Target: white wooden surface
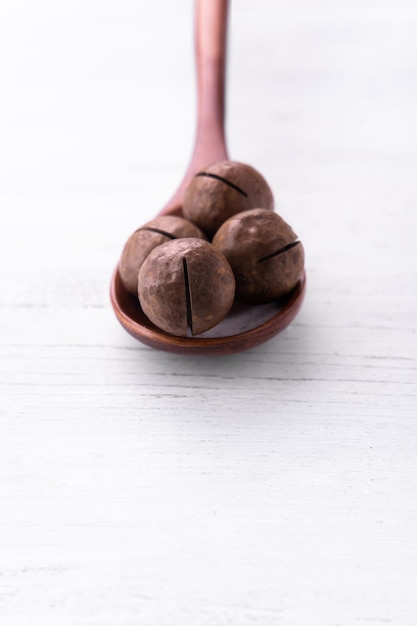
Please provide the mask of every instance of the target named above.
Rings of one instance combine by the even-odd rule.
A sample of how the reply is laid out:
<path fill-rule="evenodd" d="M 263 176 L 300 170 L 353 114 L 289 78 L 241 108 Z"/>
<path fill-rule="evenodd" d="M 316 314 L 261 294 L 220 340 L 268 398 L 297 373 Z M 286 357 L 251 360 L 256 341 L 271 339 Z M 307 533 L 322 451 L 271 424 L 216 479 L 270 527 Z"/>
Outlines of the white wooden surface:
<path fill-rule="evenodd" d="M 247 353 L 226 358 L 187 358 L 156 352 L 136 343 L 118 325 L 108 303 L 108 282 L 126 236 L 163 206 L 179 181 L 190 155 L 195 114 L 191 1 L 74 0 L 67 2 L 17 0 L 3 5 L 0 29 L 1 98 L 0 103 L 1 254 L 0 622 L 2 626 L 271 625 L 365 626 L 369 624 L 415 625 L 417 573 L 417 296 L 417 124 L 417 7 L 414 0 L 241 0 L 232 6 L 229 53 L 228 133 L 231 156 L 259 167 L 273 186 L 279 210 L 305 242 L 309 285 L 305 306 L 293 325 L 273 341 Z"/>

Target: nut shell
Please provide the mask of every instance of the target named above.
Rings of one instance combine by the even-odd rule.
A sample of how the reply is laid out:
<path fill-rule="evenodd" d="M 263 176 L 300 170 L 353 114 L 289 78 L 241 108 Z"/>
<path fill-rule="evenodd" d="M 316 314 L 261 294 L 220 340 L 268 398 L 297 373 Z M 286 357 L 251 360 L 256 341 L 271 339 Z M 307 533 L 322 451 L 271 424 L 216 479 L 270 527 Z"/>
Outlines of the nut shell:
<path fill-rule="evenodd" d="M 118 268 L 121 280 L 125 288 L 131 293 L 136 295 L 138 286 L 138 272 L 142 264 L 151 251 L 158 246 L 172 239 L 189 237 L 206 239 L 204 235 L 199 228 L 187 220 L 178 216 L 167 215 L 160 216 L 148 222 L 134 232 L 127 241 L 123 249 Z"/>
<path fill-rule="evenodd" d="M 255 209 L 234 216 L 224 223 L 217 232 L 213 240 L 212 245 L 224 254 L 232 267 L 236 281 L 236 297 L 241 300 L 253 303 L 266 303 L 284 295 L 293 289 L 298 282 L 304 266 L 304 250 L 291 227 L 276 213 L 262 209 Z"/>
<path fill-rule="evenodd" d="M 139 272 L 138 291 L 139 300 L 144 313 L 156 326 L 168 333 L 179 336 L 197 335 L 213 327 L 225 317 L 233 302 L 235 290 L 235 279 L 231 268 L 224 256 L 209 243 L 200 239 L 176 239 L 163 244 L 152 251 L 142 265 Z"/>
<path fill-rule="evenodd" d="M 274 205 L 273 194 L 267 182 L 259 172 L 249 165 L 231 161 L 224 161 L 215 164 L 196 175 L 191 181 L 186 189 L 183 204 L 183 216 L 197 225 L 208 237 L 212 237 L 221 225 L 229 218 L 237 213 L 259 207 L 272 210 Z"/>

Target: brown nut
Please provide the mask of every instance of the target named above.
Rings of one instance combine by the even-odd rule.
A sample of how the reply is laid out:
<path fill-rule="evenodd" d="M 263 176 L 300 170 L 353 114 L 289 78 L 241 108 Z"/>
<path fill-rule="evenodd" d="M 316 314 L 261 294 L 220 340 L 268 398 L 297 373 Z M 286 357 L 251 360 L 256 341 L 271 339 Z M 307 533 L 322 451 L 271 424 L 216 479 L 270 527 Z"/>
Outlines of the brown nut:
<path fill-rule="evenodd" d="M 221 225 L 229 218 L 239 212 L 252 209 L 261 206 L 272 211 L 274 203 L 272 192 L 262 175 L 251 166 L 233 161 L 224 161 L 215 164 L 203 171 L 198 173 L 191 181 L 186 190 L 183 203 L 183 215 L 198 226 L 208 237 L 212 237 Z"/>
<path fill-rule="evenodd" d="M 138 292 L 139 300 L 144 313 L 155 325 L 168 333 L 179 336 L 197 335 L 213 327 L 225 317 L 233 302 L 235 290 L 235 280 L 229 264 L 223 255 L 205 240 L 188 238 L 173 240 L 154 249 L 143 263 L 139 271 Z"/>
<path fill-rule="evenodd" d="M 205 239 L 204 235 L 198 227 L 181 217 L 169 215 L 157 217 L 136 230 L 128 239 L 123 249 L 118 268 L 121 280 L 126 290 L 136 295 L 138 286 L 138 272 L 142 264 L 151 251 L 156 247 L 172 239 L 188 237 L 195 237 Z"/>
<path fill-rule="evenodd" d="M 232 267 L 236 281 L 236 298 L 253 303 L 263 303 L 271 301 L 284 295 L 293 289 L 300 278 L 304 265 L 304 251 L 302 245 L 289 225 L 276 213 L 262 209 L 256 209 L 234 216 L 222 225 L 214 237 L 212 245 L 224 254 Z"/>

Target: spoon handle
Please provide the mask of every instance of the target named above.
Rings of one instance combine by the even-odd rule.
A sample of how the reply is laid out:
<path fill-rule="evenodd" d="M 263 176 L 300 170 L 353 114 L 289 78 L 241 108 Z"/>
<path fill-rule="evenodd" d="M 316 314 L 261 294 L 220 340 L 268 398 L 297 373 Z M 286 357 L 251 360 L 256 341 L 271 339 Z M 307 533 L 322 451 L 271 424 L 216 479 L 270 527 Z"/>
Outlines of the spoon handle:
<path fill-rule="evenodd" d="M 225 77 L 228 0 L 197 0 L 196 5 L 195 41 L 196 51 L 197 91 L 197 130 L 194 155 L 192 161 L 195 157 L 198 166 L 203 167 L 227 157 L 224 128 L 225 106 Z"/>
<path fill-rule="evenodd" d="M 181 205 L 185 189 L 191 179 L 199 170 L 211 164 L 228 158 L 225 137 L 224 125 L 225 109 L 225 80 L 227 23 L 229 0 L 195 0 L 195 56 L 197 80 L 197 119 L 194 149 L 187 171 L 177 191 L 161 212 L 161 214 L 177 212 Z"/>

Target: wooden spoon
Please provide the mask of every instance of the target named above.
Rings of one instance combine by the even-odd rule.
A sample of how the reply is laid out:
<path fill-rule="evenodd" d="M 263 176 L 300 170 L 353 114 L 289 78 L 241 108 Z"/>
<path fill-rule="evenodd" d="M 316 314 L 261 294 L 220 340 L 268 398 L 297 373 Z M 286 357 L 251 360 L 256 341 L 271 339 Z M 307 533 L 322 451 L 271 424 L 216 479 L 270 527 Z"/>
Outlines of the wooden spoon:
<path fill-rule="evenodd" d="M 138 340 L 151 347 L 181 354 L 229 354 L 249 349 L 268 340 L 280 332 L 294 319 L 302 304 L 306 282 L 304 273 L 294 290 L 284 299 L 264 305 L 245 305 L 236 303 L 225 319 L 210 331 L 196 337 L 178 337 L 170 335 L 154 326 L 142 312 L 137 298 L 128 293 L 123 286 L 116 268 L 111 281 L 110 297 L 115 314 L 125 330 Z M 178 189 L 160 213 L 182 215 L 182 202 L 185 189 L 192 177 L 199 171 L 216 162 L 228 159 L 224 129 L 225 77 L 226 38 L 228 0 L 196 0 L 195 29 L 197 84 L 197 125 L 194 151 L 186 173 Z"/>

